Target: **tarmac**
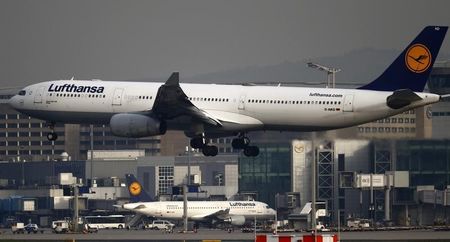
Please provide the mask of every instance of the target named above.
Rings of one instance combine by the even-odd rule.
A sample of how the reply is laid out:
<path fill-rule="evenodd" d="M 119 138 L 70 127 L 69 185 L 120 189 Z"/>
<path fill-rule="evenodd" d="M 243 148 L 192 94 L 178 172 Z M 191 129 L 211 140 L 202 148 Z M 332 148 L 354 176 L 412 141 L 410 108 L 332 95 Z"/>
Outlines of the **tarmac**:
<path fill-rule="evenodd" d="M 251 233 L 243 233 L 237 230 L 230 233 L 226 231 L 220 230 L 201 229 L 196 233 L 180 233 L 176 231 L 173 233 L 167 233 L 162 231 L 142 230 L 101 230 L 97 233 L 89 234 L 56 234 L 51 232 L 51 230 L 45 230 L 43 234 L 12 234 L 10 230 L 2 229 L 0 236 L 0 241 L 79 241 L 87 241 L 91 242 L 98 241 L 144 241 L 148 242 L 159 241 L 191 241 L 193 242 L 209 240 L 220 241 L 239 241 L 244 242 L 249 241 L 254 241 L 255 234 Z M 409 231 L 378 231 L 356 232 L 344 232 L 340 233 L 341 241 L 349 241 L 353 242 L 364 241 L 414 241 L 418 242 L 427 241 L 450 241 L 450 232 L 446 231 L 420 230 L 413 230 Z M 293 233 L 298 236 L 301 236 L 301 233 Z"/>

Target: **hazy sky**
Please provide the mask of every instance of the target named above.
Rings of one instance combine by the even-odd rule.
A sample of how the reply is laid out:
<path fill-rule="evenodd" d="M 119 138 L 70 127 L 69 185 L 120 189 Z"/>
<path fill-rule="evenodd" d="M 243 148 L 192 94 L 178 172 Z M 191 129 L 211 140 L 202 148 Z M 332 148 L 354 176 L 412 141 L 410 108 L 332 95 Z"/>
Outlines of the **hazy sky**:
<path fill-rule="evenodd" d="M 89 0 L 66 1 L 60 0 L 49 1 L 45 0 L 0 0 L 0 49 L 0 82 L 3 87 L 20 85 L 53 79 L 76 78 L 114 80 L 168 77 L 172 71 L 180 71 L 182 77 L 251 66 L 262 66 L 325 56 L 338 56 L 357 49 L 368 48 L 401 50 L 427 25 L 450 25 L 450 1 L 396 0 L 369 1 L 357 0 L 323 1 L 228 0 L 133 1 Z M 450 53 L 450 32 L 440 52 Z"/>

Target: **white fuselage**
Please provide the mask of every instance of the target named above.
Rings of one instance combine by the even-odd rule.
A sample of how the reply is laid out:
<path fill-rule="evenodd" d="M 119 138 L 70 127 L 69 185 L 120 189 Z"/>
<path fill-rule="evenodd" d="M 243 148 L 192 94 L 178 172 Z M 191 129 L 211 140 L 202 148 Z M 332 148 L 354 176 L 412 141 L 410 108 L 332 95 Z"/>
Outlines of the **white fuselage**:
<path fill-rule="evenodd" d="M 399 109 L 389 108 L 386 104 L 386 99 L 394 92 L 349 89 L 313 88 L 273 86 L 253 86 L 231 85 L 201 84 L 180 84 L 182 89 L 193 104 L 197 107 L 223 122 L 223 126 L 214 128 L 211 132 L 223 133 L 242 132 L 256 130 L 310 131 L 325 130 L 347 127 L 376 120 L 439 101 L 439 95 L 427 93 L 415 93 L 423 99 Z M 112 115 L 119 113 L 136 112 L 151 112 L 159 87 L 164 83 L 123 82 L 109 81 L 84 81 L 62 80 L 43 82 L 25 87 L 25 95 L 17 95 L 10 99 L 10 104 L 19 111 L 34 117 L 54 122 L 71 123 L 95 123 L 108 124 Z M 192 124 L 182 119 L 167 120 L 169 129 L 189 130 Z"/>
<path fill-rule="evenodd" d="M 188 210 L 187 208 L 188 219 L 192 220 L 201 221 L 205 220 L 211 217 L 225 219 L 231 216 L 242 216 L 248 219 L 267 219 L 274 218 L 276 213 L 274 209 L 269 208 L 267 204 L 255 201 L 187 201 Z M 184 210 L 183 201 L 160 201 L 156 202 L 141 202 L 124 204 L 122 208 L 149 216 L 160 218 L 173 219 L 182 219 Z"/>

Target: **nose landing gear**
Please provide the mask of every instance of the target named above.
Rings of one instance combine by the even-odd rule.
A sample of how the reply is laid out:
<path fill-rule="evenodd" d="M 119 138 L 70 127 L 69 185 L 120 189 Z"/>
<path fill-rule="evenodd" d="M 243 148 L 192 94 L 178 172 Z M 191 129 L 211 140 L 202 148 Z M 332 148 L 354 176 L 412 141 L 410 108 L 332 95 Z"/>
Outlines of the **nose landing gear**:
<path fill-rule="evenodd" d="M 47 134 L 47 138 L 49 141 L 53 141 L 57 140 L 58 137 L 56 133 L 54 132 L 50 132 L 48 133 Z"/>
<path fill-rule="evenodd" d="M 47 133 L 47 138 L 49 141 L 53 141 L 57 140 L 58 136 L 56 132 L 54 131 L 55 125 L 55 123 L 51 123 L 47 124 L 51 131 L 52 132 Z"/>

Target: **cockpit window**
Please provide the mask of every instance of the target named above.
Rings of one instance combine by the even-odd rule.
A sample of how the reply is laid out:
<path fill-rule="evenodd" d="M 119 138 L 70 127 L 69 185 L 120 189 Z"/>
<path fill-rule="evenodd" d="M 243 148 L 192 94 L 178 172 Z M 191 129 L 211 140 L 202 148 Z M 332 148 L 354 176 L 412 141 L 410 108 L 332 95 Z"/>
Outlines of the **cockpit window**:
<path fill-rule="evenodd" d="M 23 96 L 27 95 L 26 94 L 26 91 L 24 90 L 20 90 L 22 91 L 19 91 L 18 95 Z"/>

